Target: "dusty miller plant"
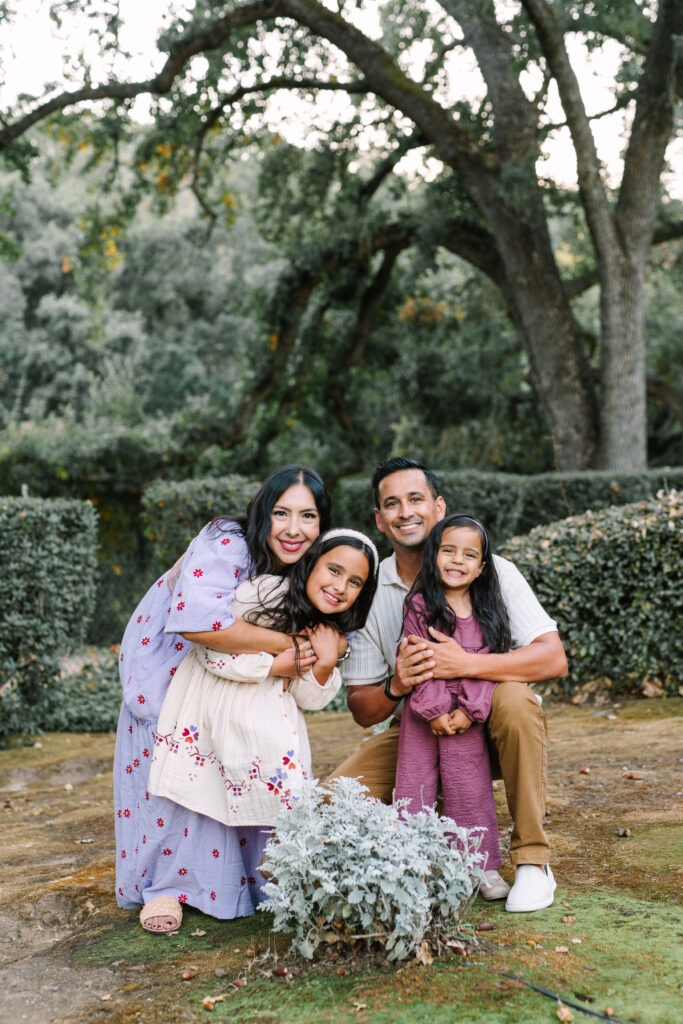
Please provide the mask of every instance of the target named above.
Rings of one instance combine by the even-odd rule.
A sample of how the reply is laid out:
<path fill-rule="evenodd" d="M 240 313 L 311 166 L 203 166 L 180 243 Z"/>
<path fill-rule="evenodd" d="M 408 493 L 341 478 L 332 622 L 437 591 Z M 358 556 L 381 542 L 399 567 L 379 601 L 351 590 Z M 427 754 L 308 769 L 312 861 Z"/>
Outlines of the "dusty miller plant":
<path fill-rule="evenodd" d="M 390 960 L 402 960 L 418 949 L 429 934 L 448 932 L 460 921 L 482 878 L 486 855 L 479 850 L 483 829 L 463 829 L 430 809 L 414 814 L 401 813 L 406 801 L 390 807 L 367 795 L 367 789 L 354 779 L 339 778 L 325 789 L 311 782 L 292 809 L 278 818 L 273 835 L 267 844 L 264 870 L 270 879 L 265 887 L 266 900 L 260 908 L 274 913 L 273 930 L 294 932 L 292 949 L 311 959 L 320 943 L 365 940 L 369 947 L 383 947 Z"/>

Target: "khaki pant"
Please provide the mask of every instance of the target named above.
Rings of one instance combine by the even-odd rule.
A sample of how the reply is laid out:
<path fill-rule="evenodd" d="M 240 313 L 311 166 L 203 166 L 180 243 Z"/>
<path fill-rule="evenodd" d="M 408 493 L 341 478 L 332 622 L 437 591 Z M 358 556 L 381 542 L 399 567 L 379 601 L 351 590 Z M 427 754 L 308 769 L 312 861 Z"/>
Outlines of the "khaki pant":
<path fill-rule="evenodd" d="M 546 755 L 547 727 L 545 717 L 532 691 L 523 683 L 509 682 L 498 685 L 493 693 L 491 713 L 487 723 L 493 777 L 503 778 L 508 806 L 513 822 L 510 850 L 511 864 L 546 864 L 549 858 L 549 843 L 542 824 L 545 813 Z M 399 723 L 394 719 L 388 729 L 363 741 L 357 750 L 332 773 L 330 779 L 342 776 L 357 778 L 367 786 L 371 795 L 391 804 L 395 782 L 399 728 Z"/>

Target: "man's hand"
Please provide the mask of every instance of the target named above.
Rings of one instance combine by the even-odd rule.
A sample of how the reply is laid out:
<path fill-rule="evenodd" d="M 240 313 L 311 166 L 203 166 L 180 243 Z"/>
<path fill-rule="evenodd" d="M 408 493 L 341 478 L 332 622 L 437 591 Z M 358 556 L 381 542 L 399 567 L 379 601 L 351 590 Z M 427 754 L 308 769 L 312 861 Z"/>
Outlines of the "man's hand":
<path fill-rule="evenodd" d="M 429 627 L 429 631 L 434 640 L 433 649 L 434 676 L 440 679 L 450 679 L 470 676 L 471 655 L 460 646 L 455 639 L 444 634 L 433 627 Z"/>
<path fill-rule="evenodd" d="M 416 636 L 410 636 L 402 640 L 398 648 L 391 689 L 396 696 L 406 696 L 411 693 L 414 687 L 420 683 L 432 678 L 434 665 L 432 648 L 423 640 Z"/>
<path fill-rule="evenodd" d="M 445 713 L 430 721 L 430 728 L 432 733 L 437 736 L 454 735 L 456 730 L 451 721 L 449 714 Z"/>
<path fill-rule="evenodd" d="M 452 728 L 452 733 L 459 734 L 466 732 L 472 724 L 472 720 L 467 717 L 461 709 L 456 709 L 448 715 L 449 722 Z"/>

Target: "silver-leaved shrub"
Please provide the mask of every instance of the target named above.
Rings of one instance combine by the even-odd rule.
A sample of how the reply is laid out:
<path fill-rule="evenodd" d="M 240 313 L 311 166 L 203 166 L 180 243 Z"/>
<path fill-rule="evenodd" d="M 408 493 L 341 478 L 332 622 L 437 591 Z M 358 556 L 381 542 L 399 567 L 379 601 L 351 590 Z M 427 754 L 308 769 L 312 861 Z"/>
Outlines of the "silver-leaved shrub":
<path fill-rule="evenodd" d="M 259 908 L 274 913 L 273 930 L 293 932 L 292 949 L 311 959 L 320 943 L 364 940 L 369 947 L 383 947 L 390 960 L 402 960 L 418 949 L 429 933 L 445 934 L 459 923 L 476 891 L 485 865 L 485 854 L 479 851 L 483 829 L 464 829 L 430 809 L 414 814 L 401 813 L 402 805 L 387 806 L 367 795 L 367 789 L 354 779 L 340 778 L 323 788 L 311 782 L 293 808 L 280 816 L 266 848 L 264 870 L 269 880 L 265 887 L 266 900 Z"/>

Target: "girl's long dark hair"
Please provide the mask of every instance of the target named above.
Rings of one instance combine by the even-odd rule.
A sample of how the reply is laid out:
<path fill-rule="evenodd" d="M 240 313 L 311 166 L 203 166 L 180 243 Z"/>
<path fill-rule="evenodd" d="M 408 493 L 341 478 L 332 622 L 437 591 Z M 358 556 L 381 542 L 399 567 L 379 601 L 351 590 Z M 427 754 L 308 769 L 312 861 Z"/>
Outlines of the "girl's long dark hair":
<path fill-rule="evenodd" d="M 323 480 L 315 470 L 297 465 L 287 465 L 272 472 L 249 503 L 244 517 L 228 517 L 215 520 L 213 524 L 217 529 L 231 533 L 242 532 L 247 544 L 251 561 L 251 577 L 266 573 L 291 574 L 291 566 L 281 570 L 276 567 L 275 556 L 266 542 L 271 529 L 271 512 L 285 491 L 293 485 L 302 484 L 312 492 L 320 518 L 320 534 L 329 529 L 331 516 L 331 503 L 329 494 Z"/>
<path fill-rule="evenodd" d="M 374 568 L 374 557 L 371 549 L 357 537 L 340 535 L 327 539 L 317 539 L 301 558 L 292 566 L 289 576 L 290 583 L 288 591 L 283 594 L 268 623 L 268 627 L 295 636 L 306 627 L 321 624 L 329 625 L 343 633 L 359 630 L 365 624 L 376 589 L 377 580 Z M 363 552 L 368 559 L 369 573 L 366 581 L 353 604 L 343 612 L 336 614 L 324 614 L 312 604 L 306 592 L 306 583 L 311 572 L 318 560 L 334 548 L 343 545 L 355 548 Z"/>
<path fill-rule="evenodd" d="M 406 599 L 406 607 L 413 607 L 412 599 L 415 594 L 422 594 L 427 614 L 427 624 L 451 635 L 457 623 L 457 617 L 445 599 L 441 578 L 436 562 L 444 530 L 458 526 L 474 527 L 480 535 L 482 553 L 485 557 L 485 564 L 480 574 L 471 584 L 469 590 L 473 614 L 481 628 L 484 642 L 494 654 L 509 651 L 511 644 L 510 626 L 507 610 L 502 598 L 498 575 L 492 558 L 487 535 L 479 523 L 470 516 L 453 513 L 437 523 L 429 534 L 424 550 L 422 567 Z"/>

